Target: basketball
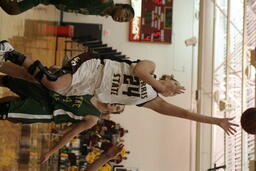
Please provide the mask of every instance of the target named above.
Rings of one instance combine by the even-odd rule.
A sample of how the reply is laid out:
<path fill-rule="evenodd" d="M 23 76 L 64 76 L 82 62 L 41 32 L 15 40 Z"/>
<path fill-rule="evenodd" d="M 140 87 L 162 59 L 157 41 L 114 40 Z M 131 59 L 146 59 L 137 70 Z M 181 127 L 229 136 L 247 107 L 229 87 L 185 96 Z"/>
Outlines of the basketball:
<path fill-rule="evenodd" d="M 243 112 L 243 113 L 241 117 L 241 125 L 242 127 L 247 133 L 252 134 L 256 134 L 256 108 L 250 108 Z"/>

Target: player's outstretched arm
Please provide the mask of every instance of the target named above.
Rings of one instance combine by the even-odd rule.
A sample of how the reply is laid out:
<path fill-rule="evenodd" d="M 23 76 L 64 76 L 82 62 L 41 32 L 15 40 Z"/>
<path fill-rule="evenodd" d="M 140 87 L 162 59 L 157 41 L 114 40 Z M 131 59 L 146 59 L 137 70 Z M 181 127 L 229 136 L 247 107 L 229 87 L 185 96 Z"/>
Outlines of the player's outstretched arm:
<path fill-rule="evenodd" d="M 85 171 L 98 171 L 100 167 L 101 167 L 110 160 L 114 158 L 117 154 L 119 154 L 124 146 L 123 144 L 116 144 L 114 145 L 107 150 L 107 151 L 100 155 L 100 157 L 93 163 L 88 166 Z"/>
<path fill-rule="evenodd" d="M 67 143 L 70 141 L 77 135 L 81 132 L 85 130 L 89 129 L 97 123 L 98 118 L 95 116 L 90 115 L 86 117 L 85 120 L 78 123 L 73 124 L 71 127 L 72 129 L 69 130 L 60 140 L 57 144 L 46 153 L 44 154 L 42 154 L 40 162 L 42 164 L 46 162 L 52 154 L 56 152 L 61 148 Z"/>
<path fill-rule="evenodd" d="M 235 118 L 222 118 L 210 117 L 203 115 L 202 115 L 195 113 L 189 111 L 179 107 L 171 104 L 159 97 L 158 97 L 153 100 L 149 102 L 142 106 L 151 109 L 159 113 L 164 115 L 177 117 L 191 120 L 204 123 L 213 124 L 220 126 L 228 135 L 231 134 L 233 135 L 236 132 L 235 127 L 239 126 L 238 125 L 234 123 L 230 122 Z"/>

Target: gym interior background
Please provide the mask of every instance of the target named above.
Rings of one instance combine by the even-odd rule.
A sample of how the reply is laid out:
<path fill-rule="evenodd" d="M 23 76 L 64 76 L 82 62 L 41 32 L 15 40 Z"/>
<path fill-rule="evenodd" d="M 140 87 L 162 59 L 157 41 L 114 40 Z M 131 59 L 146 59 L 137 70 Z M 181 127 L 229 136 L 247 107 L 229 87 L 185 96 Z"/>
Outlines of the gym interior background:
<path fill-rule="evenodd" d="M 173 0 L 173 15 L 172 44 L 138 43 L 129 41 L 129 23 L 114 23 L 111 18 L 105 18 L 97 16 L 85 16 L 77 14 L 64 13 L 63 22 L 72 22 L 102 25 L 102 41 L 121 52 L 131 59 L 148 59 L 154 61 L 158 67 L 156 72 L 157 76 L 165 73 L 172 74 L 187 88 L 185 94 L 165 99 L 169 102 L 187 109 L 208 115 L 229 117 L 236 116 L 235 120 L 238 124 L 241 113 L 247 108 L 255 105 L 255 73 L 253 65 L 253 55 L 256 44 L 256 14 L 256 2 L 252 0 L 207 0 L 203 1 L 195 0 Z M 125 137 L 125 147 L 131 151 L 127 160 L 123 161 L 122 165 L 133 168 L 137 168 L 141 171 L 203 171 L 220 166 L 225 166 L 227 171 L 249 171 L 254 169 L 255 151 L 255 137 L 242 132 L 240 126 L 238 132 L 233 136 L 224 135 L 223 131 L 219 128 L 186 120 L 161 116 L 151 111 L 136 107 L 130 106 L 119 116 L 110 117 L 130 131 Z M 71 40 L 69 38 L 57 37 L 53 32 L 45 32 L 45 26 L 57 25 L 60 21 L 60 12 L 52 6 L 46 6 L 42 5 L 18 16 L 9 16 L 0 9 L 0 40 L 6 39 L 13 43 L 16 49 L 26 54 L 39 59 L 48 66 L 61 63 L 66 48 L 63 42 Z M 51 130 L 54 125 L 34 125 L 29 128 L 30 132 L 27 136 L 27 128 L 2 121 L 0 131 L 1 139 L 0 170 L 36 170 L 57 169 L 49 164 L 42 166 L 37 164 L 41 151 L 47 149 L 51 144 Z M 192 46 L 186 46 L 185 40 L 196 36 L 198 43 Z M 10 95 L 7 90 L 1 89 L 1 96 Z M 29 156 L 27 160 L 20 158 L 25 155 Z M 79 45 L 74 45 L 80 53 Z M 122 3 L 129 2 L 118 0 Z"/>

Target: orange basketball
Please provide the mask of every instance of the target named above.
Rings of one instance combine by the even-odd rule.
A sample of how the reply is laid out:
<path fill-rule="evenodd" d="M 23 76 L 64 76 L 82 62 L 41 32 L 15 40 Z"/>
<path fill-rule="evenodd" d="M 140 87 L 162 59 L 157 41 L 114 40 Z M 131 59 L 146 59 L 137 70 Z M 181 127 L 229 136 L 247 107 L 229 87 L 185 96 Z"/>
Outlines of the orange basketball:
<path fill-rule="evenodd" d="M 242 127 L 247 133 L 252 134 L 256 134 L 256 108 L 250 108 L 243 112 L 243 113 L 241 117 L 241 125 Z"/>

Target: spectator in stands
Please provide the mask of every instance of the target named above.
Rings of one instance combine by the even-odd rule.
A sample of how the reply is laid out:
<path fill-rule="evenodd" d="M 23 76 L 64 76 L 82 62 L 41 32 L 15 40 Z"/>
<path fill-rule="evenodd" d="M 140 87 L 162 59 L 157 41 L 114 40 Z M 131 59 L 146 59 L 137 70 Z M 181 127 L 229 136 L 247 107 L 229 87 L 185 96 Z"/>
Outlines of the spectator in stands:
<path fill-rule="evenodd" d="M 97 159 L 91 164 L 87 167 L 86 171 L 98 171 L 99 169 L 100 168 L 106 163 L 117 156 L 120 153 L 124 146 L 123 144 L 116 144 L 114 145 L 113 145 L 107 150 L 100 155 L 98 159 Z"/>

